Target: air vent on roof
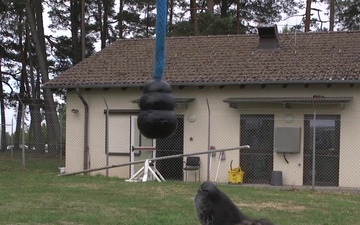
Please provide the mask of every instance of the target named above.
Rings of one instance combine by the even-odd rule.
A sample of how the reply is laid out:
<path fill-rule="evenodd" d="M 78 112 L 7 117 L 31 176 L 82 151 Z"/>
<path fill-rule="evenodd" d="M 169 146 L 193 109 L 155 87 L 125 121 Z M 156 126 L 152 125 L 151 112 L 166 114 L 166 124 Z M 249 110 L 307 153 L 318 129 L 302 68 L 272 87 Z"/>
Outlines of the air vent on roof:
<path fill-rule="evenodd" d="M 276 50 L 280 49 L 280 47 L 278 41 L 278 32 L 277 25 L 273 25 L 271 26 L 260 26 L 256 29 L 258 29 L 259 41 L 258 49 L 263 50 Z"/>

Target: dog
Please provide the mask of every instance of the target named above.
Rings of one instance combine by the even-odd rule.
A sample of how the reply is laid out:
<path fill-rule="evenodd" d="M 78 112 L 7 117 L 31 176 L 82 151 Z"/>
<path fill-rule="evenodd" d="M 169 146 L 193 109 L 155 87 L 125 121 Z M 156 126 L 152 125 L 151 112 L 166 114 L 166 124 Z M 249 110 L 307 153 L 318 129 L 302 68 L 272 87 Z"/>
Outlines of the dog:
<path fill-rule="evenodd" d="M 228 196 L 217 188 L 214 183 L 210 182 L 203 182 L 195 195 L 194 200 L 195 210 L 201 225 L 274 225 L 270 221 L 263 219 L 257 220 L 253 220 L 242 213 L 236 205 L 232 202 Z"/>

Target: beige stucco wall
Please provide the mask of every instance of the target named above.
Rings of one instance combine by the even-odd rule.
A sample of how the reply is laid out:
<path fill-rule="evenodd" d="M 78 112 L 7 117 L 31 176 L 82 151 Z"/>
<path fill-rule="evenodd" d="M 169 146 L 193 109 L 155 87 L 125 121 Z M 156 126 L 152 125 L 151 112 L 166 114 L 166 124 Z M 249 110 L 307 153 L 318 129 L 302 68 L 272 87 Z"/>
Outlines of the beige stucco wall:
<path fill-rule="evenodd" d="M 360 179 L 357 174 L 360 167 L 360 152 L 357 148 L 359 141 L 358 135 L 360 127 L 360 91 L 357 85 L 351 88 L 347 85 L 334 85 L 329 88 L 324 85 L 310 85 L 307 89 L 302 85 L 289 85 L 286 89 L 279 85 L 262 87 L 258 86 L 247 86 L 243 89 L 237 87 L 226 87 L 222 89 L 215 87 L 206 87 L 202 89 L 195 87 L 187 87 L 183 89 L 173 88 L 174 97 L 195 97 L 195 101 L 190 103 L 188 109 L 176 109 L 177 114 L 184 115 L 184 153 L 204 151 L 208 148 L 208 117 L 207 98 L 211 113 L 210 145 L 218 149 L 238 146 L 240 141 L 240 114 L 273 114 L 275 119 L 275 127 L 295 126 L 301 128 L 301 150 L 303 146 L 303 138 L 304 114 L 313 114 L 314 108 L 308 105 L 293 105 L 290 109 L 284 108 L 280 105 L 269 104 L 249 104 L 239 109 L 230 108 L 223 100 L 230 97 L 297 97 L 302 96 L 309 97 L 314 95 L 335 96 L 353 96 L 354 98 L 343 110 L 340 106 L 315 105 L 317 114 L 341 114 L 340 153 L 339 186 L 360 187 Z M 130 88 L 126 90 L 110 89 L 105 91 L 93 89 L 88 91 L 83 90 L 82 94 L 89 105 L 89 143 L 91 168 L 105 166 L 106 159 L 105 150 L 105 116 L 103 112 L 106 108 L 103 98 L 105 98 L 110 109 L 137 109 L 137 105 L 130 100 L 138 99 L 142 94 L 139 88 Z M 67 122 L 66 145 L 66 168 L 67 172 L 83 170 L 84 107 L 75 91 L 70 91 L 67 96 Z M 302 185 L 303 173 L 303 150 L 298 154 L 287 154 L 288 164 L 284 159 L 282 154 L 274 153 L 274 162 L 273 169 L 283 171 L 283 184 L 288 185 Z M 214 180 L 218 171 L 217 182 L 228 182 L 227 173 L 230 167 L 231 160 L 233 160 L 233 166 L 237 166 L 239 162 L 239 151 L 230 151 L 225 153 L 225 160 L 219 160 L 219 154 L 210 158 L 210 179 Z M 110 175 L 129 178 L 129 166 L 110 170 Z M 201 180 L 207 180 L 207 155 L 201 155 Z M 110 156 L 110 165 L 129 161 L 129 156 Z M 129 150 L 129 139 L 127 136 L 120 142 L 124 151 Z M 129 135 L 130 121 L 120 127 L 122 133 Z M 284 118 L 290 113 L 294 115 L 294 122 L 288 124 Z M 196 117 L 196 122 L 190 122 L 186 119 L 190 116 Z M 75 114 L 70 112 L 73 107 L 79 109 L 79 113 Z M 193 180 L 191 172 L 189 174 L 188 180 Z M 115 121 L 110 129 L 116 129 Z M 93 173 L 105 174 L 105 170 Z"/>

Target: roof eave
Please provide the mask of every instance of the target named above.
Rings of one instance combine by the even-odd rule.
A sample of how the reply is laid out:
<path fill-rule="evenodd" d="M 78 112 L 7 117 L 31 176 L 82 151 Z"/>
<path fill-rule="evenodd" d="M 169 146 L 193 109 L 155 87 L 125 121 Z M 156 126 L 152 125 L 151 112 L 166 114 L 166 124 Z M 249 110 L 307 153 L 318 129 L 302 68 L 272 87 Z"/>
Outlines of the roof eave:
<path fill-rule="evenodd" d="M 236 81 L 214 82 L 168 82 L 173 86 L 216 86 L 237 85 L 264 85 L 287 84 L 359 84 L 360 80 L 295 80 L 289 81 L 283 80 L 281 81 Z M 129 84 L 123 83 L 125 84 L 94 84 L 72 85 L 45 85 L 42 87 L 49 89 L 62 89 L 83 88 L 123 88 L 140 87 L 144 86 L 144 83 Z"/>

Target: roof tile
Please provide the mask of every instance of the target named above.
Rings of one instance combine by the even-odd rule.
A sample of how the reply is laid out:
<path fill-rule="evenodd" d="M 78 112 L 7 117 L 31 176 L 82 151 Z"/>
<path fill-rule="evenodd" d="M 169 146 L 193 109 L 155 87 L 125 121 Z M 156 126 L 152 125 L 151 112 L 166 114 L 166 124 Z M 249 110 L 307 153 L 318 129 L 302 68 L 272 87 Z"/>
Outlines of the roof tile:
<path fill-rule="evenodd" d="M 257 51 L 259 37 L 255 35 L 206 36 L 166 38 L 165 78 L 173 85 L 192 84 L 230 83 L 279 82 L 294 82 L 298 81 L 311 82 L 346 81 L 359 80 L 360 72 L 360 31 L 350 32 L 333 32 L 285 34 L 278 34 L 281 51 Z M 153 71 L 154 57 L 154 39 L 123 39 L 115 42 L 59 75 L 44 85 L 50 87 L 106 87 L 140 85 L 150 79 Z"/>

